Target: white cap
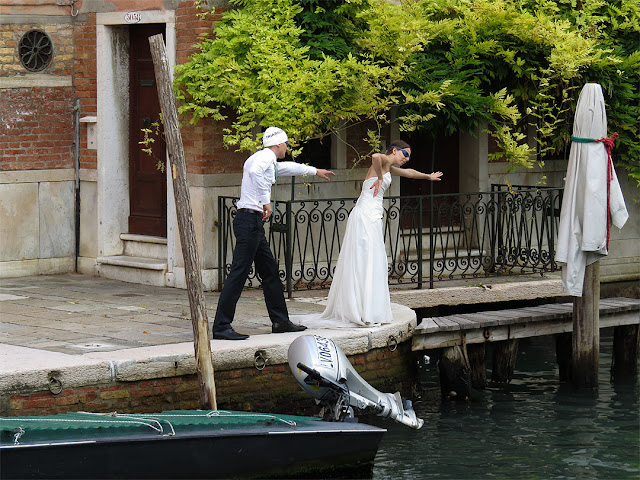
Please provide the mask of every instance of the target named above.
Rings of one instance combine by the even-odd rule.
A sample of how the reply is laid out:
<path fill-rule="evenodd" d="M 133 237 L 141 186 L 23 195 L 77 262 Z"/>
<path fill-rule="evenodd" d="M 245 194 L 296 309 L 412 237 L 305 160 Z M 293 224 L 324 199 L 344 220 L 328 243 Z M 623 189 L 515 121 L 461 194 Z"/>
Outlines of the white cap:
<path fill-rule="evenodd" d="M 265 131 L 263 135 L 263 143 L 264 147 L 272 146 L 287 142 L 288 140 L 287 134 L 281 129 L 277 127 L 268 127 Z"/>

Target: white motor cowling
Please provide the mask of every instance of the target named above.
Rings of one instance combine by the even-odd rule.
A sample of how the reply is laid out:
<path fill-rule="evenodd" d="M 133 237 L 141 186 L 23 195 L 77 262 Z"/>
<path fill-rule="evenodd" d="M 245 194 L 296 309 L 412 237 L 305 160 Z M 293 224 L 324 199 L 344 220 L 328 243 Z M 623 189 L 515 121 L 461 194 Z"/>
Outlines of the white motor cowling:
<path fill-rule="evenodd" d="M 291 344 L 288 351 L 288 361 L 293 374 L 305 391 L 314 397 L 318 403 L 323 405 L 324 413 L 323 417 L 327 420 L 342 421 L 353 416 L 353 408 L 372 411 L 379 416 L 392 418 L 398 422 L 417 429 L 423 425 L 423 420 L 417 418 L 410 401 L 402 399 L 399 393 L 392 394 L 379 392 L 366 382 L 353 367 L 345 355 L 331 339 L 315 335 L 304 335 L 296 338 Z"/>

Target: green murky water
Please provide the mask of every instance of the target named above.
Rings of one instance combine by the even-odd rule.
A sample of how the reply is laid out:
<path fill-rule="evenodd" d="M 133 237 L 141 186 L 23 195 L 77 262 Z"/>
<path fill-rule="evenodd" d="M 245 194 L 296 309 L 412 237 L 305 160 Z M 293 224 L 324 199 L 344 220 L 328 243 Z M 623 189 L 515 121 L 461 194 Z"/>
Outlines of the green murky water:
<path fill-rule="evenodd" d="M 375 480 L 404 479 L 640 479 L 639 398 L 639 385 L 613 385 L 609 382 L 613 331 L 603 330 L 601 336 L 598 392 L 575 392 L 569 385 L 559 385 L 554 342 L 551 337 L 541 337 L 520 341 L 515 377 L 509 385 L 490 385 L 486 390 L 477 392 L 476 398 L 468 403 L 441 401 L 436 365 L 421 370 L 422 398 L 413 406 L 426 425 L 418 432 L 385 420 L 374 422 L 388 429 L 376 458 L 373 474 Z M 490 370 L 490 350 L 487 350 L 488 366 Z"/>

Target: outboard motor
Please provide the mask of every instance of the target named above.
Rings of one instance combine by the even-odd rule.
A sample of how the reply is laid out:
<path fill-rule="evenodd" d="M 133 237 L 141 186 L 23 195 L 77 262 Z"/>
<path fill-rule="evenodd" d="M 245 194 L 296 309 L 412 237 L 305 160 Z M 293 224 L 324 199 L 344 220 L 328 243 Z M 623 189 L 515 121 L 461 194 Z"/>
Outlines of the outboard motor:
<path fill-rule="evenodd" d="M 411 401 L 402 399 L 399 393 L 392 394 L 379 392 L 366 382 L 353 367 L 345 355 L 331 339 L 315 335 L 304 335 L 296 338 L 291 344 L 288 350 L 288 361 L 293 374 L 305 391 L 315 398 L 317 403 L 323 406 L 323 419 L 330 421 L 344 421 L 354 417 L 354 408 L 372 411 L 379 416 L 388 417 L 418 430 L 423 424 L 423 420 L 416 417 Z"/>

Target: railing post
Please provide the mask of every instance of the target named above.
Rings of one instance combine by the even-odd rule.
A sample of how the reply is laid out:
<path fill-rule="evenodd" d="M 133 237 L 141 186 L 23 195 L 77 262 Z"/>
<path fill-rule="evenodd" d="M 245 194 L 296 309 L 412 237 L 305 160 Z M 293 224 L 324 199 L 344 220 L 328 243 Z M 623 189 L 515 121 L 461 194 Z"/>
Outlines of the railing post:
<path fill-rule="evenodd" d="M 434 182 L 429 182 L 430 194 L 430 223 L 429 227 L 430 255 L 430 277 L 429 288 L 434 289 L 434 261 L 435 253 L 434 230 Z M 435 164 L 436 144 L 435 137 L 432 137 L 431 166 L 431 170 L 433 173 Z"/>
<path fill-rule="evenodd" d="M 224 279 L 223 275 L 224 265 L 224 258 L 226 258 L 223 252 L 223 239 L 226 223 L 224 216 L 224 197 L 220 196 L 218 199 L 218 268 L 218 291 L 221 291 Z"/>
<path fill-rule="evenodd" d="M 549 189 L 550 201 L 550 217 L 549 221 L 550 223 L 548 231 L 550 232 L 549 245 L 550 267 L 551 272 L 555 271 L 554 268 L 555 263 L 554 259 L 555 255 L 555 244 L 554 240 L 555 228 L 555 202 L 556 196 L 560 194 L 560 190 L 554 189 Z M 556 195 L 553 194 L 557 191 Z"/>
<path fill-rule="evenodd" d="M 417 237 L 418 243 L 417 249 L 418 257 L 417 259 L 418 263 L 418 289 L 423 289 L 423 270 L 422 266 L 423 262 L 423 243 L 422 239 L 423 233 L 423 219 L 422 217 L 423 213 L 422 198 L 418 197 L 418 239 Z"/>
<path fill-rule="evenodd" d="M 496 256 L 498 259 L 502 257 L 503 261 L 503 264 L 506 263 L 506 257 L 504 253 L 503 236 L 503 220 L 504 218 L 503 205 L 505 205 L 505 210 L 507 204 L 506 199 L 506 195 L 508 195 L 508 191 L 504 192 L 501 186 L 498 191 L 497 210 L 497 214 L 496 225 L 497 223 L 496 235 L 497 245 L 496 250 L 497 254 Z"/>
<path fill-rule="evenodd" d="M 289 300 L 293 298 L 292 283 L 292 265 L 293 261 L 292 254 L 293 250 L 292 245 L 293 225 L 292 218 L 292 201 L 290 200 L 286 202 L 286 218 L 285 223 L 287 227 L 285 238 L 285 264 L 286 286 Z"/>
<path fill-rule="evenodd" d="M 495 272 L 496 258 L 496 237 L 497 233 L 496 222 L 496 212 L 497 206 L 496 197 L 495 190 L 496 192 L 495 184 L 491 184 L 491 202 L 492 206 L 491 211 L 491 235 L 490 244 L 491 266 L 491 272 L 494 273 Z"/>
<path fill-rule="evenodd" d="M 432 289 L 434 288 L 434 262 L 435 252 L 434 229 L 434 210 L 433 187 L 431 181 L 430 208 L 430 219 L 429 232 L 430 254 L 429 279 L 429 288 Z"/>

